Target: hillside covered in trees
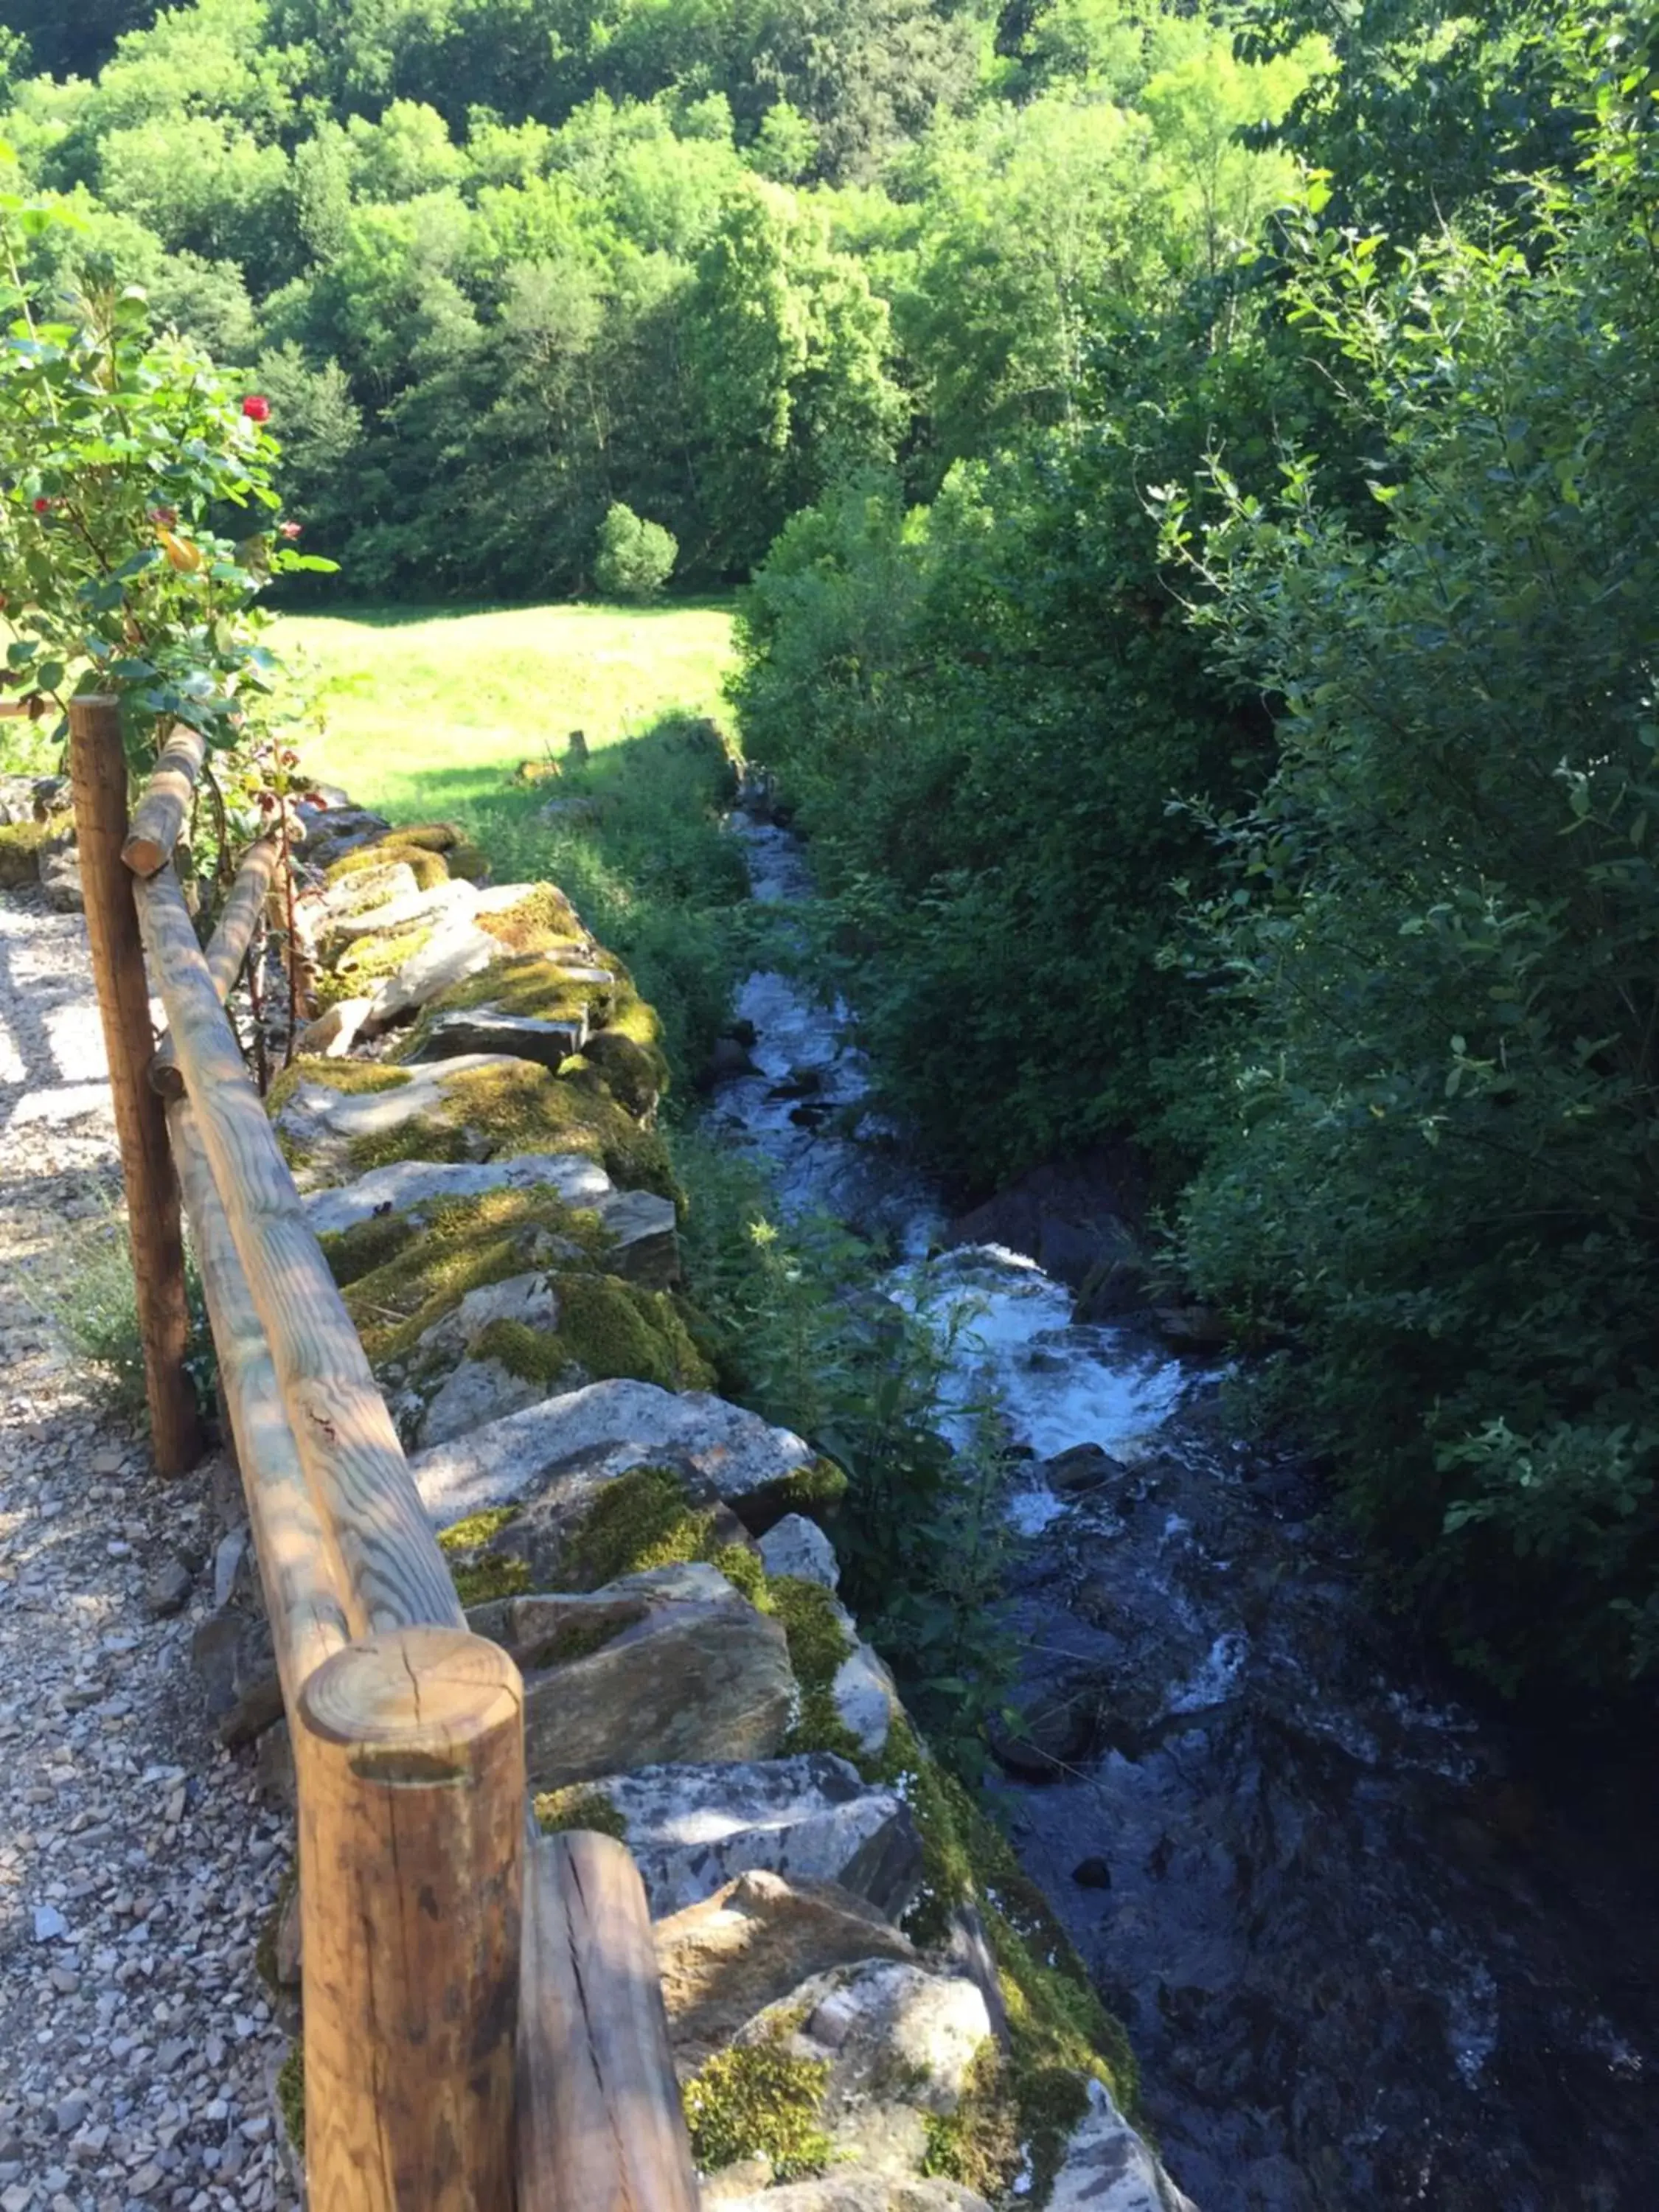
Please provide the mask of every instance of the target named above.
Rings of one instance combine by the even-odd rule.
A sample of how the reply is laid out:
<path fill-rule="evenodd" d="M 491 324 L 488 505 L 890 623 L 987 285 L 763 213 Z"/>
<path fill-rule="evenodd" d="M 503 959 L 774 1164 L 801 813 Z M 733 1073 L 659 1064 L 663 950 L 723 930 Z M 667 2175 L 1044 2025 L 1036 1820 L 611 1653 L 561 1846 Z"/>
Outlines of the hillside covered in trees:
<path fill-rule="evenodd" d="M 89 293 L 129 280 L 269 395 L 305 540 L 372 596 L 562 593 L 590 582 L 604 520 L 619 503 L 678 541 L 679 587 L 745 584 L 738 700 L 747 747 L 785 779 L 834 908 L 833 945 L 891 1101 L 962 1192 L 1127 1135 L 1150 1166 L 1170 1272 L 1223 1312 L 1277 1417 L 1327 1462 L 1411 1603 L 1498 1681 L 1627 1686 L 1659 1662 L 1659 1436 L 1652 1316 L 1659 1308 L 1659 117 L 1653 21 L 1639 9 L 1399 0 L 1163 9 L 1125 0 L 210 0 L 163 14 L 125 0 L 63 9 L 11 4 L 3 135 L 29 190 L 62 194 L 82 217 L 57 273 Z"/>
<path fill-rule="evenodd" d="M 903 460 L 908 481 L 930 492 L 952 459 L 1077 412 L 1091 328 L 1218 267 L 1289 186 L 1289 161 L 1231 143 L 1233 128 L 1279 116 L 1310 72 L 1305 61 L 1237 62 L 1224 27 L 1174 14 L 1146 26 L 1087 3 L 1028 30 L 978 8 L 907 0 L 624 7 L 611 14 L 532 0 L 426 0 L 389 7 L 289 0 L 204 0 L 127 31 L 131 9 L 6 12 L 32 47 L 15 52 L 4 132 L 32 185 L 70 194 L 84 212 L 83 263 L 137 281 L 218 356 L 254 366 L 283 425 L 292 501 L 360 592 L 550 592 L 586 580 L 601 518 L 617 501 L 673 532 L 685 583 L 743 576 L 789 515 L 854 466 Z M 26 74 L 35 55 L 71 77 Z"/>

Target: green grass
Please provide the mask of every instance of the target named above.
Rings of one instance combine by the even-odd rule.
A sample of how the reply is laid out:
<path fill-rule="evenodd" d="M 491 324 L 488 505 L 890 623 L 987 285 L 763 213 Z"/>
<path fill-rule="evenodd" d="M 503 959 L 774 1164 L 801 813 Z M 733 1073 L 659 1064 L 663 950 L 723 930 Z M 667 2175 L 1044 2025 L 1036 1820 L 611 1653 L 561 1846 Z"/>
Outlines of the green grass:
<path fill-rule="evenodd" d="M 307 743 L 305 758 L 310 771 L 396 819 L 430 812 L 437 793 L 448 808 L 495 788 L 521 759 L 563 753 L 571 730 L 581 728 L 592 750 L 617 743 L 670 708 L 722 718 L 721 682 L 731 660 L 731 612 L 723 603 L 635 608 L 566 604 L 471 611 L 401 607 L 355 609 L 347 616 L 283 616 L 271 641 L 313 675 L 324 732 Z"/>

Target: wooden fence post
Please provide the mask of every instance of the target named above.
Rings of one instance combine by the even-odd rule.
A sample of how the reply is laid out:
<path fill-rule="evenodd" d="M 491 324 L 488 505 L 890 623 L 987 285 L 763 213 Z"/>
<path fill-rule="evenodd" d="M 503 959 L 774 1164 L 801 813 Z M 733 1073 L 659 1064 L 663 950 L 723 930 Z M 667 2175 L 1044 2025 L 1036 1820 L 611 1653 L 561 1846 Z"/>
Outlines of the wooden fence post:
<path fill-rule="evenodd" d="M 339 1650 L 304 1683 L 295 1741 L 299 1790 L 307 2197 L 313 2212 L 513 2212 L 514 2057 L 525 1830 L 522 1686 L 514 1664 L 501 1649 L 456 1629 L 413 1627 L 381 1635 Z"/>
<path fill-rule="evenodd" d="M 70 702 L 70 756 L 81 878 L 120 1149 L 155 1460 L 162 1474 L 182 1474 L 197 1462 L 203 1447 L 194 1394 L 184 1366 L 189 1332 L 179 1189 L 168 1148 L 163 1104 L 149 1085 L 149 1069 L 155 1046 L 131 876 L 119 857 L 127 832 L 127 778 L 118 702 L 111 697 L 81 697 Z"/>

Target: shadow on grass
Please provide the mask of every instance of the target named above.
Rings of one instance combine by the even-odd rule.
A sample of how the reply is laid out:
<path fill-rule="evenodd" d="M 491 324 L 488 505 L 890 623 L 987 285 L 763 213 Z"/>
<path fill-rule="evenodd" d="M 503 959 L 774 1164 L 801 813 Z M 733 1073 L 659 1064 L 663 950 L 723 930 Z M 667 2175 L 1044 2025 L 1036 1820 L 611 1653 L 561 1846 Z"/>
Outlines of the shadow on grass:
<path fill-rule="evenodd" d="M 730 613 L 736 601 L 730 593 L 676 597 L 647 604 L 582 599 L 566 601 L 445 601 L 427 603 L 329 602 L 295 599 L 291 605 L 271 602 L 274 612 L 308 619 L 324 619 L 376 629 L 392 629 L 477 617 L 544 613 L 553 617 L 584 614 L 611 619 L 647 618 L 696 612 Z"/>

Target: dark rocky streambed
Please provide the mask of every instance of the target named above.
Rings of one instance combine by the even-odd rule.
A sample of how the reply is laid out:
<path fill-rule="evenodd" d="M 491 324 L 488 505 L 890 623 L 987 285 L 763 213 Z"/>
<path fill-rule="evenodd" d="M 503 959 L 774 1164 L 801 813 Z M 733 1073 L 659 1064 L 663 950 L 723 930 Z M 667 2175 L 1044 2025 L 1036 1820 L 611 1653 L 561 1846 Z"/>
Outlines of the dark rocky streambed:
<path fill-rule="evenodd" d="M 933 1279 L 980 1302 L 965 1364 L 996 1387 L 1012 1437 L 1034 1455 L 1010 1503 L 1028 1741 L 1009 1747 L 1011 1832 L 1136 2045 L 1146 2080 L 1145 2111 L 1174 2177 L 1206 2212 L 1653 2212 L 1659 2205 L 1659 1792 L 1646 1758 L 1528 1736 L 1475 1704 L 1370 1606 L 1356 1564 L 1320 1517 L 1321 1493 L 1298 1470 L 1243 1450 L 1219 1426 L 1213 1374 L 1123 1328 L 1072 1326 L 1070 1295 L 1024 1258 L 996 1246 L 969 1246 L 934 1266 Z M 866 1077 L 836 1013 L 779 975 L 753 975 L 738 1010 L 757 1030 L 752 1072 L 718 1085 L 709 1118 L 774 1160 L 784 1200 L 892 1237 L 898 1296 L 945 1229 L 936 1197 L 860 1103 Z M 801 848 L 782 831 L 739 817 L 757 900 L 786 904 L 811 894 Z M 1051 1474 L 1042 1462 L 1080 1444 L 1100 1447 Z"/>

